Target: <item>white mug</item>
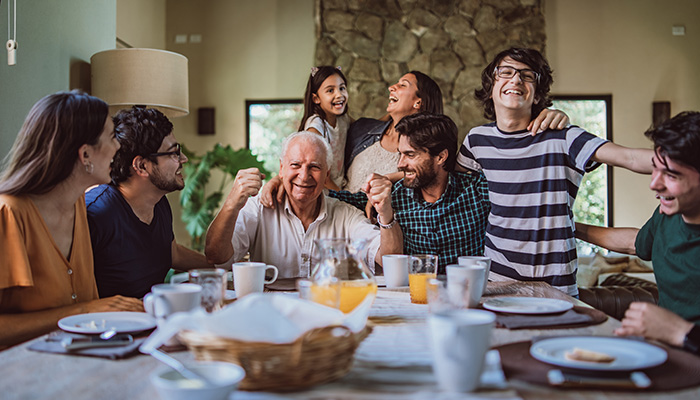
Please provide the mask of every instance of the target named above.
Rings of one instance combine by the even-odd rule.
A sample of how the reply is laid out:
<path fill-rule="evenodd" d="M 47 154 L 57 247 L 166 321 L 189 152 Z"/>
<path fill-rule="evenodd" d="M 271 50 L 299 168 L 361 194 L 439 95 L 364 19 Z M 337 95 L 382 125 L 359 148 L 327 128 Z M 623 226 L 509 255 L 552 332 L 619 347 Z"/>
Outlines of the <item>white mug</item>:
<path fill-rule="evenodd" d="M 145 310 L 157 319 L 164 319 L 177 312 L 184 312 L 193 310 L 201 306 L 201 296 L 202 288 L 200 285 L 188 283 L 176 284 L 168 284 L 164 283 L 152 286 L 151 292 L 146 295 L 143 300 Z"/>
<path fill-rule="evenodd" d="M 465 307 L 474 308 L 478 306 L 484 290 L 485 269 L 485 265 L 481 264 L 466 266 L 454 264 L 446 266 L 447 278 L 447 289 L 449 298 L 451 303 L 458 307 Z"/>
<path fill-rule="evenodd" d="M 431 345 L 433 360 L 433 369 L 440 388 L 448 392 L 468 392 L 477 390 L 483 367 L 485 355 L 490 346 L 490 338 L 495 319 L 495 314 L 481 310 L 452 310 L 428 315 L 428 323 L 431 339 Z"/>
<path fill-rule="evenodd" d="M 458 259 L 458 264 L 463 266 L 480 265 L 484 265 L 485 269 L 485 273 L 483 285 L 483 291 L 485 292 L 487 287 L 489 274 L 490 274 L 491 263 L 491 259 L 489 257 L 481 256 L 459 256 Z"/>
<path fill-rule="evenodd" d="M 248 294 L 263 291 L 264 285 L 275 282 L 278 276 L 278 271 L 277 267 L 258 262 L 240 262 L 232 265 L 234 287 L 236 294 L 236 298 L 240 298 Z M 273 271 L 273 277 L 269 280 L 265 280 L 265 274 L 268 269 Z"/>
<path fill-rule="evenodd" d="M 406 255 L 392 254 L 390 255 L 383 255 L 382 258 L 383 263 L 382 267 L 384 272 L 385 282 L 387 288 L 405 287 L 409 285 L 408 274 L 410 256 Z"/>

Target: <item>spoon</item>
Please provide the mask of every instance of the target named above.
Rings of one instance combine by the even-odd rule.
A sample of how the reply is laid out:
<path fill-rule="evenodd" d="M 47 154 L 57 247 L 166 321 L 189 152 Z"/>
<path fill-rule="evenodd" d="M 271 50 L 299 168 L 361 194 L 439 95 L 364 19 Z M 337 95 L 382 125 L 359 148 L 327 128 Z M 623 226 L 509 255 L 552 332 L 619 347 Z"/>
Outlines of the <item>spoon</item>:
<path fill-rule="evenodd" d="M 108 330 L 104 332 L 99 335 L 100 339 L 107 340 L 111 339 L 113 337 L 117 334 L 117 329 L 113 327 Z"/>
<path fill-rule="evenodd" d="M 214 386 L 212 382 L 207 378 L 201 374 L 185 367 L 181 362 L 165 353 L 160 351 L 156 349 L 149 349 L 148 354 L 149 354 L 178 372 L 181 376 L 189 380 L 198 381 L 202 382 L 206 386 Z"/>

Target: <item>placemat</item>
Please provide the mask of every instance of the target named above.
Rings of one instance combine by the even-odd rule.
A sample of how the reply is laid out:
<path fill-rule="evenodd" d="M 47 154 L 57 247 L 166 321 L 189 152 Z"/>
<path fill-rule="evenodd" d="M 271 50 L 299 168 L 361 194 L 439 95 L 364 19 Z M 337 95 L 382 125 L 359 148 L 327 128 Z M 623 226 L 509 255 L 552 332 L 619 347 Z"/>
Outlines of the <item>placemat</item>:
<path fill-rule="evenodd" d="M 541 329 L 557 329 L 576 328 L 593 325 L 597 325 L 606 321 L 608 317 L 604 312 L 590 307 L 574 306 L 574 308 L 564 313 L 553 315 L 522 315 L 516 314 L 496 313 L 496 327 L 511 329 L 509 330 L 534 328 Z"/>
<path fill-rule="evenodd" d="M 668 354 L 668 359 L 663 365 L 643 370 L 652 382 L 651 388 L 632 390 L 663 391 L 678 390 L 693 387 L 700 386 L 700 357 L 694 355 L 679 349 L 664 347 Z M 549 370 L 560 368 L 539 361 L 533 358 L 529 352 L 531 341 L 526 341 L 495 347 L 500 353 L 504 372 L 509 380 L 514 379 L 540 385 L 549 386 L 546 375 Z M 591 385 L 584 387 L 577 387 L 576 390 L 600 390 L 600 387 Z M 560 390 L 567 390 L 565 387 Z"/>
<path fill-rule="evenodd" d="M 266 291 L 297 291 L 296 285 L 296 281 L 300 278 L 279 278 L 275 282 L 265 285 Z"/>

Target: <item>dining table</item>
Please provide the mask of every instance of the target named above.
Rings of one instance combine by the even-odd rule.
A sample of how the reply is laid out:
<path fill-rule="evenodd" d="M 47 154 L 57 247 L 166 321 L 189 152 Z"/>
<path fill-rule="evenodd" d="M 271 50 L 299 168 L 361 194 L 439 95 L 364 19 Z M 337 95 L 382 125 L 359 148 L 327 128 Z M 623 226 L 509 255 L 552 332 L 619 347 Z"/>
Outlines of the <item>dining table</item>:
<path fill-rule="evenodd" d="M 665 392 L 641 390 L 630 391 L 579 389 L 561 389 L 514 379 L 502 379 L 498 353 L 492 350 L 487 356 L 495 366 L 494 381 L 471 393 L 449 393 L 440 391 L 432 370 L 427 320 L 429 313 L 428 305 L 411 303 L 408 288 L 385 289 L 380 287 L 370 312 L 369 321 L 373 328 L 372 333 L 356 348 L 354 365 L 348 374 L 336 381 L 293 392 L 235 391 L 229 398 L 237 400 L 276 399 L 333 399 L 356 400 L 431 399 L 574 399 L 579 400 L 666 399 L 700 399 L 700 387 Z M 154 371 L 164 368 L 156 359 L 142 354 L 119 360 L 39 352 L 28 349 L 32 344 L 46 338 L 41 337 L 0 352 L 0 399 L 158 399 L 158 394 L 148 378 Z M 603 323 L 578 327 L 523 329 L 494 328 L 491 337 L 492 348 L 546 336 L 612 336 L 615 328 L 621 325 L 620 321 L 608 317 Z M 502 297 L 531 297 L 561 299 L 582 308 L 588 305 L 542 282 L 489 282 L 481 301 Z M 176 358 L 186 363 L 195 359 L 187 350 L 170 353 Z"/>

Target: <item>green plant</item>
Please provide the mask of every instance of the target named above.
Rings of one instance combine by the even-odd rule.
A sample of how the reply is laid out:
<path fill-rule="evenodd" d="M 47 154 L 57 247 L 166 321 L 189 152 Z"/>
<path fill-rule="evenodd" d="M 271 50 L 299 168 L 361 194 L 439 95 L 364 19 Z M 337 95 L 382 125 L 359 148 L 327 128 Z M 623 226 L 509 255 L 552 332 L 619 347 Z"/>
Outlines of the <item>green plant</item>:
<path fill-rule="evenodd" d="M 230 145 L 224 146 L 217 144 L 213 148 L 200 157 L 184 146 L 182 150 L 189 160 L 184 166 L 185 186 L 180 195 L 180 201 L 182 208 L 182 220 L 186 225 L 186 229 L 192 238 L 192 248 L 199 251 L 204 250 L 204 241 L 206 232 L 217 211 L 224 196 L 223 191 L 227 184 L 235 178 L 238 170 L 254 167 L 258 168 L 262 173 L 269 177 L 270 175 L 261 162 L 246 148 L 233 150 Z M 209 182 L 212 170 L 219 170 L 224 174 L 217 189 L 207 191 L 206 187 Z"/>

